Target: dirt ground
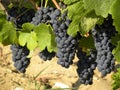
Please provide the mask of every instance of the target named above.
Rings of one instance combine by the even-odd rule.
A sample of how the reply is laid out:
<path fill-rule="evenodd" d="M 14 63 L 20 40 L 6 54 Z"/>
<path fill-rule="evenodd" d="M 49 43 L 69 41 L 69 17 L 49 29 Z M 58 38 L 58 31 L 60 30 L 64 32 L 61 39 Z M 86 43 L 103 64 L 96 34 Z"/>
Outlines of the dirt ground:
<path fill-rule="evenodd" d="M 38 54 L 38 50 L 36 50 L 33 54 L 32 59 L 31 57 L 31 62 L 28 68 L 27 69 L 25 74 L 20 74 L 22 73 L 17 72 L 13 65 L 11 52 L 9 46 L 4 46 L 0 45 L 0 90 L 54 90 L 50 88 L 58 88 L 67 87 L 72 89 L 61 89 L 64 90 L 112 90 L 111 84 L 112 84 L 111 74 L 110 74 L 104 78 L 102 78 L 100 77 L 100 73 L 96 70 L 95 69 L 95 74 L 93 79 L 93 83 L 94 84 L 85 86 L 86 85 L 80 85 L 78 78 L 78 76 L 76 72 L 76 66 L 77 58 L 74 59 L 74 64 L 69 67 L 71 68 L 66 69 L 62 67 L 55 62 L 57 62 L 57 58 L 53 58 L 53 60 L 49 61 L 44 61 L 39 58 Z M 62 90 L 60 89 L 53 89 L 56 90 Z"/>

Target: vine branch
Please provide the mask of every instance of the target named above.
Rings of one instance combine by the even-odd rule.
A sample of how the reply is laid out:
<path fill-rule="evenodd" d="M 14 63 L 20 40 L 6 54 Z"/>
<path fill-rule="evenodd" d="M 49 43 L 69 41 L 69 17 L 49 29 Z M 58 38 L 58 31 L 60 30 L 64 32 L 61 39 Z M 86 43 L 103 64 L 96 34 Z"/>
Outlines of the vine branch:
<path fill-rule="evenodd" d="M 52 0 L 52 1 L 57 8 L 57 9 L 61 10 L 61 9 L 56 0 Z"/>

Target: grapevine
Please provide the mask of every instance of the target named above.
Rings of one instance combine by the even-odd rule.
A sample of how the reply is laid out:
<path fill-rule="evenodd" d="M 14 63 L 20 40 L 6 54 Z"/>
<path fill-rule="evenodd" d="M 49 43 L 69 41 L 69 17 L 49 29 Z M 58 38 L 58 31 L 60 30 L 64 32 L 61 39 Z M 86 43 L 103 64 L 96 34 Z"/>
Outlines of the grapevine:
<path fill-rule="evenodd" d="M 110 0 L 110 3 L 106 0 L 100 0 L 102 1 L 96 0 L 56 0 L 19 0 L 12 5 L 14 6 L 8 6 L 9 1 L 6 8 L 5 1 L 1 1 L 5 7 L 6 12 L 0 11 L 0 42 L 4 45 L 11 45 L 12 57 L 15 66 L 18 71 L 25 73 L 27 67 L 29 66 L 31 57 L 30 54 L 32 52 L 37 48 L 39 49 L 39 57 L 45 61 L 47 60 L 51 60 L 55 57 L 57 58 L 57 62 L 55 62 L 65 68 L 69 68 L 73 63 L 76 54 L 78 60 L 77 65 L 77 71 L 80 82 L 82 84 L 88 85 L 93 83 L 94 71 L 97 67 L 98 71 L 101 73 L 101 77 L 104 77 L 113 71 L 118 72 L 117 70 L 115 71 L 116 62 L 119 63 L 120 61 L 120 54 L 119 56 L 120 50 L 120 12 L 117 11 L 120 9 L 120 0 Z M 120 88 L 116 86 L 115 88 Z"/>

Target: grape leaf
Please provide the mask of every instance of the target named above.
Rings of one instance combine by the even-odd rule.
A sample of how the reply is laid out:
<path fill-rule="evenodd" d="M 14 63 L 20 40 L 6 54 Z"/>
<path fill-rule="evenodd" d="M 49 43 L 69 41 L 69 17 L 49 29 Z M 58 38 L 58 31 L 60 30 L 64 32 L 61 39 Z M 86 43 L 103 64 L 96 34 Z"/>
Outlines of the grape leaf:
<path fill-rule="evenodd" d="M 112 5 L 115 1 L 116 0 L 83 0 L 85 9 L 90 10 L 88 11 L 95 10 L 96 14 L 99 15 L 104 16 L 102 17 L 107 17 L 109 12 Z M 119 4 L 118 3 L 118 5 L 119 5 Z"/>
<path fill-rule="evenodd" d="M 37 41 L 37 37 L 35 32 L 31 32 L 30 35 L 29 40 L 28 38 L 27 45 L 28 49 L 32 51 L 33 50 L 37 47 L 38 43 Z"/>
<path fill-rule="evenodd" d="M 1 10 L 0 13 L 0 29 L 2 26 L 6 21 L 6 16 Z"/>
<path fill-rule="evenodd" d="M 120 89 L 120 68 L 118 68 L 116 74 L 115 72 L 112 76 L 113 81 L 112 86 L 113 90 L 118 90 L 119 87 Z"/>
<path fill-rule="evenodd" d="M 78 31 L 83 35 L 87 33 L 87 31 L 88 33 L 90 29 L 97 23 L 99 19 L 98 16 L 97 17 L 94 11 L 88 12 L 88 11 L 84 9 L 84 5 L 82 4 L 85 4 L 81 1 L 80 1 L 78 2 L 77 2 L 67 7 L 68 11 L 68 14 L 69 18 L 73 20 L 68 29 L 68 34 L 73 36 L 77 36 L 76 35 Z"/>
<path fill-rule="evenodd" d="M 81 17 L 77 16 L 75 18 L 75 14 L 73 20 L 68 29 L 68 34 L 73 36 L 77 36 L 76 35 L 78 31 L 83 35 L 90 31 L 95 25 L 99 20 L 99 17 L 95 15 L 95 12 L 93 11 L 89 12 L 88 14 L 88 12 L 84 14 L 85 15 Z"/>
<path fill-rule="evenodd" d="M 68 4 L 66 5 L 74 3 L 80 0 L 60 0 L 62 1 L 66 4 Z"/>
<path fill-rule="evenodd" d="M 112 52 L 115 58 L 119 63 L 120 61 L 120 41 L 118 41 L 118 44 L 116 48 L 115 49 L 114 48 Z"/>
<path fill-rule="evenodd" d="M 19 35 L 19 43 L 21 46 L 25 46 L 27 42 L 28 38 L 29 40 L 30 34 L 31 33 L 20 32 Z"/>
<path fill-rule="evenodd" d="M 114 26 L 115 25 L 117 31 L 120 33 L 120 12 L 118 12 L 120 9 L 120 0 L 116 0 L 116 1 L 113 5 L 110 11 L 110 12 L 112 15 L 113 21 Z"/>
<path fill-rule="evenodd" d="M 75 21 L 77 20 L 73 21 L 72 21 L 68 28 L 67 33 L 72 36 L 75 37 L 76 36 L 78 31 L 79 31 L 79 23 L 77 22 Z"/>
<path fill-rule="evenodd" d="M 37 37 L 35 32 L 25 33 L 27 32 L 20 32 L 19 35 L 19 43 L 22 47 L 23 46 L 27 45 L 27 47 L 30 51 L 34 50 L 37 46 L 38 45 L 37 41 Z"/>
<path fill-rule="evenodd" d="M 49 25 L 51 37 L 51 45 L 49 46 L 47 46 L 48 51 L 50 52 L 54 51 L 55 53 L 57 50 L 57 48 L 55 40 L 55 33 L 54 35 L 53 30 L 51 26 Z"/>
<path fill-rule="evenodd" d="M 71 5 L 70 4 L 67 8 L 68 12 L 68 16 L 72 21 L 74 18 L 77 20 L 80 20 L 78 19 L 75 18 L 78 18 L 79 18 L 83 16 L 85 12 L 83 11 L 85 11 L 84 6 L 82 1 L 80 1 L 75 3 Z M 66 0 L 66 1 L 67 1 L 68 0 Z"/>
<path fill-rule="evenodd" d="M 29 23 L 24 23 L 22 26 L 22 31 L 25 32 L 31 32 L 34 28 L 35 26 L 33 24 Z"/>
<path fill-rule="evenodd" d="M 82 35 L 83 35 L 89 32 L 95 25 L 99 20 L 99 17 L 96 16 L 94 12 L 91 12 L 89 13 L 85 16 L 81 18 L 80 23 L 80 31 Z"/>
<path fill-rule="evenodd" d="M 39 47 L 41 51 L 45 49 L 47 46 L 48 50 L 53 51 L 51 50 L 52 48 L 51 47 L 53 46 L 51 46 L 53 42 L 51 42 L 52 40 L 52 33 L 51 35 L 52 29 L 51 30 L 50 25 L 43 24 L 39 24 L 34 30 L 36 33 L 38 40 L 38 47 Z"/>
<path fill-rule="evenodd" d="M 10 44 L 15 43 L 16 37 L 17 39 L 16 30 L 14 26 L 11 22 L 6 21 L 2 21 L 5 23 L 0 24 L 0 39 L 3 44 L 6 45 Z"/>

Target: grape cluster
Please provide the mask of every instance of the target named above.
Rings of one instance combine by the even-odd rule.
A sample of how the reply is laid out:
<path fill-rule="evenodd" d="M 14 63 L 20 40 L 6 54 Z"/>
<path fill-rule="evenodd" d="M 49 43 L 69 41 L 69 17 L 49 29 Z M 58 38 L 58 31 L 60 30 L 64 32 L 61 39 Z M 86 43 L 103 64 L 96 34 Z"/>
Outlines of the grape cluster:
<path fill-rule="evenodd" d="M 35 25 L 37 25 L 41 23 L 49 23 L 52 17 L 53 19 L 55 17 L 54 14 L 55 13 L 59 12 L 60 14 L 60 11 L 52 7 L 48 7 L 44 8 L 45 7 L 41 7 L 35 14 L 35 18 L 34 16 L 31 23 Z"/>
<path fill-rule="evenodd" d="M 14 65 L 18 71 L 22 72 L 23 74 L 26 70 L 26 69 L 28 66 L 30 62 L 30 58 L 27 58 L 28 53 L 29 55 L 29 50 L 25 47 L 19 46 L 21 45 L 17 45 L 13 44 L 15 45 L 11 45 L 12 55 L 12 59 L 14 63 Z"/>
<path fill-rule="evenodd" d="M 109 17 L 107 20 L 106 19 L 102 25 L 96 25 L 94 29 L 92 30 L 92 34 L 94 39 L 95 45 L 97 52 L 97 59 L 96 57 L 97 66 L 98 70 L 102 73 L 102 76 L 105 76 L 109 73 L 114 69 L 115 62 L 114 57 L 112 54 L 112 51 L 114 47 L 111 43 L 111 36 L 115 35 L 115 29 L 113 25 L 112 27 L 112 19 Z"/>
<path fill-rule="evenodd" d="M 46 23 L 50 24 L 53 28 L 53 30 L 55 34 L 56 38 L 55 36 L 55 40 L 57 44 L 58 50 L 56 55 L 58 58 L 58 62 L 56 62 L 64 67 L 68 68 L 71 63 L 72 65 L 73 61 L 71 61 L 75 58 L 74 57 L 76 49 L 76 45 L 77 41 L 75 37 L 74 39 L 73 37 L 68 35 L 67 32 L 68 27 L 71 21 L 69 20 L 67 16 L 67 12 L 63 12 L 65 13 L 61 14 L 60 10 L 57 9 L 52 7 L 47 7 L 45 8 L 43 7 L 39 9 L 35 15 L 35 16 L 32 21 L 31 23 L 36 24 L 34 25 L 38 25 L 40 23 Z M 43 55 L 42 53 L 41 55 Z"/>
<path fill-rule="evenodd" d="M 20 7 L 13 7 L 9 10 L 8 10 L 7 14 L 8 12 L 7 20 L 9 21 L 13 21 L 17 28 L 21 28 L 22 24 L 27 22 L 31 22 L 33 17 L 34 17 L 35 11 L 32 9 L 28 9 L 24 7 L 18 8 Z"/>
<path fill-rule="evenodd" d="M 87 56 L 85 52 L 83 52 L 81 48 L 78 48 L 77 52 L 77 56 L 79 59 L 78 63 L 77 64 L 77 68 L 78 66 L 77 71 L 78 75 L 80 78 L 80 83 L 82 84 L 89 85 L 87 84 L 92 84 L 93 79 L 94 71 L 97 65 L 95 61 L 97 52 L 95 51 L 97 50 L 91 50 L 91 51 L 90 55 Z"/>
<path fill-rule="evenodd" d="M 46 61 L 46 60 L 50 60 L 55 56 L 55 52 L 51 52 L 51 54 L 47 49 L 46 47 L 44 50 L 39 53 L 40 58 Z"/>
<path fill-rule="evenodd" d="M 55 18 L 51 21 L 54 21 L 52 22 L 52 26 L 54 30 L 54 32 L 56 36 L 55 40 L 57 44 L 58 50 L 56 56 L 58 57 L 58 61 L 57 63 L 66 68 L 68 68 L 73 62 L 72 60 L 74 59 L 76 48 L 77 43 L 77 39 L 76 37 L 74 38 L 71 36 L 67 34 L 67 30 L 69 25 L 71 21 L 68 19 L 67 15 L 67 11 L 65 11 L 61 16 L 60 15 L 61 19 L 60 21 L 59 18 Z"/>
<path fill-rule="evenodd" d="M 77 39 L 72 37 L 73 36 L 68 35 L 67 32 L 68 27 L 71 21 L 68 19 L 67 15 L 67 11 L 66 11 L 62 14 L 61 15 L 57 12 L 55 12 L 54 17 L 56 17 L 56 18 L 52 18 L 51 23 L 54 30 L 55 36 L 56 34 L 55 40 L 57 44 L 58 50 L 56 56 L 58 57 L 58 61 L 57 63 L 66 68 L 67 68 L 74 62 L 72 61 L 74 58 L 76 49 Z M 57 17 L 59 14 L 61 19 L 58 18 Z"/>
<path fill-rule="evenodd" d="M 33 17 L 34 17 L 35 11 L 32 9 L 28 9 L 24 7 L 18 8 L 20 7 L 13 7 L 9 9 L 7 13 L 8 13 L 7 20 L 9 21 L 13 21 L 15 25 L 17 28 L 21 28 L 23 23 L 30 22 L 31 22 Z M 14 58 L 12 58 L 14 62 L 14 66 L 15 66 L 17 70 L 23 73 L 27 70 L 26 69 L 30 62 L 30 60 L 31 59 L 27 58 L 27 56 L 29 53 L 29 51 L 26 46 L 22 47 L 23 46 L 13 44 L 12 46 L 11 44 L 12 56 Z"/>

